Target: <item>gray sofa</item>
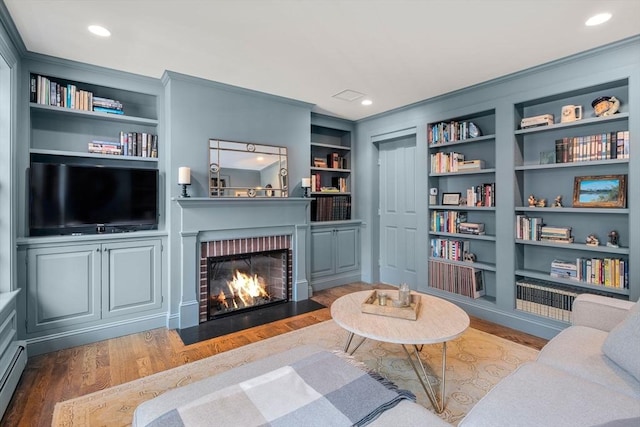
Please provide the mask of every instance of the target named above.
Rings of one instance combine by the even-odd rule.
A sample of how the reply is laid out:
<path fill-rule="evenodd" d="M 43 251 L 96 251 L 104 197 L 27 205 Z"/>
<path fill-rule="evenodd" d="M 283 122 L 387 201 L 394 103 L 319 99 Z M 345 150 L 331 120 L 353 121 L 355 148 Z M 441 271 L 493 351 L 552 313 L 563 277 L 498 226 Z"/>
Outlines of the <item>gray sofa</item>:
<path fill-rule="evenodd" d="M 538 427 L 545 426 L 581 427 L 588 426 L 640 426 L 640 304 L 588 294 L 584 294 L 576 298 L 572 311 L 572 325 L 550 340 L 541 351 L 536 361 L 525 364 L 495 386 L 485 397 L 480 400 L 460 423 L 459 427 L 534 426 Z"/>
<path fill-rule="evenodd" d="M 480 400 L 460 423 L 459 427 L 545 427 L 549 426 L 574 427 L 594 426 L 623 427 L 640 426 L 640 304 L 586 294 L 578 297 L 573 307 L 572 325 L 550 340 L 540 353 L 536 361 L 524 364 L 494 387 L 485 397 Z M 140 405 L 135 411 L 133 427 L 144 426 L 159 415 L 208 392 L 242 381 L 293 362 L 321 350 L 312 346 L 303 346 L 230 370 L 187 386 L 172 390 Z M 409 401 L 403 401 L 395 407 L 385 412 L 370 425 L 375 426 L 423 426 L 442 427 L 450 425 L 422 406 Z"/>

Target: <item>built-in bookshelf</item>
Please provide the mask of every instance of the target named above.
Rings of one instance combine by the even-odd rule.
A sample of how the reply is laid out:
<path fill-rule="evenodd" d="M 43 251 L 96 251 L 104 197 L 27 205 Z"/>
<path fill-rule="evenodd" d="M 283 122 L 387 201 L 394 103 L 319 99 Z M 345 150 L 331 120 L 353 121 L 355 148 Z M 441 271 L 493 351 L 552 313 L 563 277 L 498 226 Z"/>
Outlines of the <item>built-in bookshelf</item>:
<path fill-rule="evenodd" d="M 630 214 L 627 202 L 638 194 L 627 191 L 626 178 L 629 174 L 630 144 L 628 103 L 629 99 L 629 84 L 627 78 L 515 104 L 516 125 L 514 130 L 515 156 L 515 269 L 514 274 L 516 309 L 554 320 L 569 322 L 566 296 L 587 292 L 625 298 L 629 296 Z M 591 102 L 600 96 L 615 97 L 622 101 L 619 111 L 612 115 L 597 117 L 591 107 Z M 521 119 L 551 113 L 554 117 L 554 124 L 523 129 L 519 125 Z M 563 122 L 561 118 L 562 106 L 577 105 L 583 107 L 583 119 Z M 608 185 L 610 176 L 615 182 L 612 193 L 603 194 L 599 201 L 586 194 L 593 185 Z M 623 203 L 616 205 L 608 199 L 619 200 L 621 196 Z M 620 187 L 620 176 L 624 182 Z"/>
<path fill-rule="evenodd" d="M 316 125 L 311 125 L 310 176 L 311 187 L 310 194 L 313 199 L 311 206 L 311 221 L 342 221 L 351 219 L 351 166 L 352 162 L 351 155 L 351 131 Z"/>
<path fill-rule="evenodd" d="M 131 160 L 156 162 L 159 154 L 158 128 L 156 96 L 86 83 L 35 73 L 31 73 L 29 83 L 29 98 L 31 137 L 30 154 L 40 156 L 60 156 L 78 158 L 109 159 L 116 156 L 121 160 Z"/>
<path fill-rule="evenodd" d="M 429 156 L 429 239 L 429 287 L 442 291 L 494 302 L 496 297 L 496 244 L 495 195 L 496 191 L 495 176 L 495 110 L 489 110 L 427 124 L 427 140 Z M 482 292 L 477 291 L 474 281 L 482 284 Z"/>

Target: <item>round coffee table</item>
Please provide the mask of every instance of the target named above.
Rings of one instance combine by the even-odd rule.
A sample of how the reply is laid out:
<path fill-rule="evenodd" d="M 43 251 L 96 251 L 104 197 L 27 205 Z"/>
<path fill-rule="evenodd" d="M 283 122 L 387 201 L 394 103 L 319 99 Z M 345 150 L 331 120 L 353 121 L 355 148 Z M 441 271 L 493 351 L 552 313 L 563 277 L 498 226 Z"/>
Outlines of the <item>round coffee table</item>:
<path fill-rule="evenodd" d="M 457 306 L 443 299 L 412 291 L 412 295 L 420 295 L 421 303 L 416 320 L 411 320 L 361 312 L 361 306 L 373 291 L 352 292 L 339 298 L 331 306 L 331 314 L 335 322 L 350 333 L 343 351 L 353 354 L 367 338 L 379 341 L 398 344 L 402 345 L 412 366 L 426 393 L 438 413 L 444 411 L 444 404 L 446 372 L 446 343 L 458 337 L 469 327 L 470 321 L 469 316 Z M 442 384 L 440 392 L 440 403 L 428 379 L 425 367 L 420 357 L 418 346 L 426 344 L 438 344 L 442 342 Z M 354 334 L 362 337 L 362 341 L 349 351 Z M 391 290 L 378 290 L 386 293 L 392 298 L 397 300 L 397 291 Z"/>

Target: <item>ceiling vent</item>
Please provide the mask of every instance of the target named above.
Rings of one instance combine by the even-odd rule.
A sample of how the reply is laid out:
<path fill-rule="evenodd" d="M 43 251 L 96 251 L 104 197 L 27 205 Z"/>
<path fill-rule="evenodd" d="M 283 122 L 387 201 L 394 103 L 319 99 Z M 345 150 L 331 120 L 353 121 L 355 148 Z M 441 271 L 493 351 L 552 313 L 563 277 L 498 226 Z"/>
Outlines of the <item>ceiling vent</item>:
<path fill-rule="evenodd" d="M 364 96 L 364 94 L 353 90 L 346 89 L 332 96 L 335 98 L 346 101 L 351 102 L 360 98 Z"/>

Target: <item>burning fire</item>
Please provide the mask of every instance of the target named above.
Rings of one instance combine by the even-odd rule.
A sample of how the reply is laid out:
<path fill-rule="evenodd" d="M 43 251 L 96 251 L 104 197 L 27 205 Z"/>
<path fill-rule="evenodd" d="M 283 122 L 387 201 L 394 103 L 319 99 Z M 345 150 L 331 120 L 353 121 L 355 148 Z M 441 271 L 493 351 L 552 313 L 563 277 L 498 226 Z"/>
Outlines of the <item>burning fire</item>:
<path fill-rule="evenodd" d="M 250 276 L 237 270 L 236 270 L 232 280 L 227 282 L 227 284 L 231 295 L 228 299 L 222 290 L 217 297 L 218 302 L 226 308 L 229 308 L 229 299 L 232 303 L 234 308 L 239 308 L 238 300 L 241 302 L 242 306 L 246 307 L 254 305 L 255 298 L 269 298 L 269 296 L 265 289 L 263 282 L 263 280 L 256 275 Z"/>

